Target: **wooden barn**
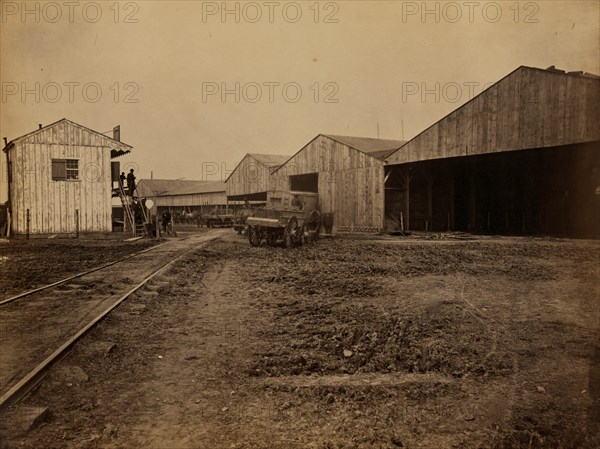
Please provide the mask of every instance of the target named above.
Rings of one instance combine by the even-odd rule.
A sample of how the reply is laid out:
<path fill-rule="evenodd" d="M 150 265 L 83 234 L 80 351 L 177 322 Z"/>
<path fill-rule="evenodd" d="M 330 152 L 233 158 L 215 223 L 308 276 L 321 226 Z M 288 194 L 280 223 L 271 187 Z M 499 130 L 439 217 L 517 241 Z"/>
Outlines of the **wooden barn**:
<path fill-rule="evenodd" d="M 600 77 L 580 72 L 566 73 L 553 67 L 544 70 L 522 66 L 422 132 L 388 157 L 386 171 L 386 216 L 395 218 L 391 225 L 399 228 L 401 221 L 406 229 L 421 230 L 452 230 L 509 233 L 569 235 L 598 237 L 600 202 Z"/>
<path fill-rule="evenodd" d="M 112 138 L 66 119 L 62 119 L 15 139 L 7 143 L 3 150 L 6 155 L 8 168 L 9 231 L 13 236 L 27 235 L 95 233 L 106 233 L 112 231 L 112 203 L 111 160 L 130 152 L 132 147 L 119 141 L 119 126 L 114 129 Z"/>
<path fill-rule="evenodd" d="M 225 183 L 221 181 L 172 180 L 156 179 L 141 179 L 136 186 L 137 193 L 140 198 L 144 197 L 152 200 L 154 204 L 151 210 L 151 214 L 156 214 L 157 210 L 161 213 L 164 208 L 169 208 L 174 211 L 181 212 L 199 212 L 202 214 L 208 213 L 216 207 L 223 209 L 227 209 L 227 199 L 225 191 Z"/>
<path fill-rule="evenodd" d="M 294 190 L 315 192 L 319 193 L 319 208 L 322 214 L 333 214 L 333 232 L 342 231 L 378 231 L 384 228 L 384 159 L 405 143 L 401 141 L 370 138 L 340 136 L 319 134 L 272 173 L 272 187 L 277 190 Z"/>
<path fill-rule="evenodd" d="M 267 194 L 267 190 L 272 190 L 271 181 L 271 172 L 281 166 L 289 157 L 284 155 L 262 154 L 248 153 L 244 157 L 225 181 L 227 198 L 230 203 L 238 203 L 246 200 L 255 203 L 261 203 L 266 202 Z"/>

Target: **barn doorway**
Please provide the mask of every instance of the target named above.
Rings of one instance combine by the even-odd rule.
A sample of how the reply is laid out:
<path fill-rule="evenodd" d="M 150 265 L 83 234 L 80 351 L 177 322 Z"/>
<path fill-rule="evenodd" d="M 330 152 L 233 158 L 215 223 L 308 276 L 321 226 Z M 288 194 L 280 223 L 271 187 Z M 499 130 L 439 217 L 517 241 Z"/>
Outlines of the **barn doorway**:
<path fill-rule="evenodd" d="M 318 193 L 318 173 L 307 173 L 309 174 L 293 175 L 290 176 L 290 189 L 293 191 L 302 191 L 309 192 Z"/>
<path fill-rule="evenodd" d="M 465 231 L 469 230 L 469 220 L 470 206 L 469 202 L 471 187 L 467 174 L 460 171 L 456 175 L 454 183 L 454 229 L 460 231 Z"/>
<path fill-rule="evenodd" d="M 591 143 L 441 159 L 386 167 L 385 200 L 386 228 L 390 230 L 404 228 L 413 231 L 458 231 L 530 235 L 539 234 L 599 238 L 600 202 L 600 162 L 598 156 L 598 142 Z"/>

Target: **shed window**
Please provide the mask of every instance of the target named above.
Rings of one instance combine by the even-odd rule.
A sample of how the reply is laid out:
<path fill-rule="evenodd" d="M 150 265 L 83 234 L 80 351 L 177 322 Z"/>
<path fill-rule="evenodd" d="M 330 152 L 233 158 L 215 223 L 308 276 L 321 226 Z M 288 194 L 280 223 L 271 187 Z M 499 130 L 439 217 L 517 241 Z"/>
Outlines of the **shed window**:
<path fill-rule="evenodd" d="M 66 161 L 66 178 L 68 179 L 75 180 L 79 179 L 78 174 L 78 160 L 73 160 L 69 159 L 67 160 Z"/>
<path fill-rule="evenodd" d="M 68 159 L 52 159 L 52 180 L 58 181 L 65 180 L 75 180 L 79 179 L 78 164 L 78 160 Z"/>

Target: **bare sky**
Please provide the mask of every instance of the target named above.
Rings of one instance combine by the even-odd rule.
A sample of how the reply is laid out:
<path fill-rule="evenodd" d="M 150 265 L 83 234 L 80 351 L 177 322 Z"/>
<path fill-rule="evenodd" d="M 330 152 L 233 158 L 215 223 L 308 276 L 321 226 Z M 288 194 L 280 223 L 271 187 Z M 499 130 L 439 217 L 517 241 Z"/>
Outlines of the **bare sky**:
<path fill-rule="evenodd" d="M 137 167 L 138 177 L 177 178 L 217 180 L 225 177 L 246 152 L 292 154 L 319 133 L 399 139 L 412 137 L 520 65 L 600 73 L 599 34 L 600 1 L 495 2 L 317 1 L 285 2 L 115 1 L 27 2 L 1 0 L 0 80 L 2 84 L 0 137 L 14 138 L 64 117 L 103 133 L 120 123 L 122 140 L 134 147 L 133 153 L 122 161 Z M 1 184 L 0 201 L 6 200 L 6 186 Z M 7 164 L 2 156 L 2 181 Z"/>

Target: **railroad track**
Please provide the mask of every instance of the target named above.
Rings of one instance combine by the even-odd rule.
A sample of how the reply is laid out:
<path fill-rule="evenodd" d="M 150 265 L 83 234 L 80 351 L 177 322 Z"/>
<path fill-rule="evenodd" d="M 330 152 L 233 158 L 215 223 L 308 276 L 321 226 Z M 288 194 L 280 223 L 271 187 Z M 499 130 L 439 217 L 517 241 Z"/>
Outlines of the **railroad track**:
<path fill-rule="evenodd" d="M 78 274 L 70 276 L 59 281 L 29 290 L 13 296 L 2 300 L 0 300 L 0 306 L 31 295 L 35 293 L 55 287 L 86 275 L 103 269 L 137 256 L 146 252 L 152 251 L 163 246 L 168 244 L 170 242 L 166 242 L 126 256 L 116 261 L 111 262 Z M 186 240 L 191 237 L 187 237 L 180 240 Z"/>
<path fill-rule="evenodd" d="M 52 365 L 63 357 L 72 345 L 132 294 L 141 289 L 183 257 L 220 237 L 224 231 L 212 231 L 202 236 L 168 242 L 134 254 L 94 269 L 24 293 L 2 301 L 0 309 L 0 346 L 2 354 L 0 358 L 0 413 L 21 399 L 43 379 Z M 20 300 L 27 297 L 26 301 Z"/>

